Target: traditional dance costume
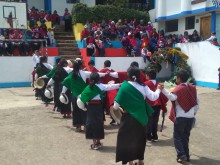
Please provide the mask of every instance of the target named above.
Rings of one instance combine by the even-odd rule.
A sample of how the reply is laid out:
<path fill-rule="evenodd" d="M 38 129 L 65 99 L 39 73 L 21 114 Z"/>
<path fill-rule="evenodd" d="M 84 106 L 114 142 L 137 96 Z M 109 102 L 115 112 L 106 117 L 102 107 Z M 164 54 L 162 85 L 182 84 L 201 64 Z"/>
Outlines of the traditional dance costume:
<path fill-rule="evenodd" d="M 146 86 L 141 85 L 136 82 L 130 82 L 125 81 L 121 86 L 115 99 L 114 105 L 114 109 L 118 109 L 120 105 L 123 108 L 124 112 L 122 116 L 120 125 L 117 138 L 116 157 L 116 162 L 122 161 L 123 164 L 137 159 L 142 160 L 144 159 L 144 155 L 146 143 L 146 124 L 147 126 L 149 116 L 153 113 L 153 110 L 149 104 L 145 101 L 146 97 L 152 101 L 154 101 L 158 99 L 160 93 L 159 89 L 153 92 Z"/>
<path fill-rule="evenodd" d="M 103 91 L 108 91 L 112 90 L 117 89 L 119 88 L 120 84 L 111 84 L 107 85 L 100 83 L 99 84 L 95 84 L 93 87 L 87 86 L 82 93 L 79 99 L 84 103 L 88 103 L 87 107 L 87 111 L 86 130 L 86 139 L 104 139 L 104 134 L 103 115 L 103 108 L 101 102 L 101 96 L 99 95 L 102 95 Z"/>
<path fill-rule="evenodd" d="M 174 134 L 173 132 L 174 139 L 174 143 L 177 153 L 177 161 L 180 162 L 184 161 L 188 161 L 190 160 L 189 151 L 189 142 L 190 132 L 192 128 L 195 121 L 195 114 L 197 113 L 198 107 L 198 103 L 197 92 L 195 86 L 189 84 L 183 83 L 179 85 L 170 93 L 165 88 L 161 91 L 172 101 L 172 105 L 171 112 L 169 117 L 174 123 Z"/>
<path fill-rule="evenodd" d="M 39 63 L 37 66 L 35 75 L 35 79 L 37 79 L 37 78 L 49 73 L 51 69 L 52 71 L 53 67 L 53 66 L 47 63 Z M 42 89 L 38 89 L 39 94 L 43 102 L 47 103 L 52 101 L 54 99 L 50 99 L 45 96 L 44 93 L 46 86 L 47 82 L 49 81 L 48 79 L 44 79 L 45 83 L 45 85 Z"/>
<path fill-rule="evenodd" d="M 86 112 L 80 109 L 77 104 L 77 97 L 80 95 L 87 85 L 86 84 L 86 79 L 90 77 L 91 72 L 80 70 L 79 71 L 79 75 L 78 73 L 76 80 L 73 76 L 73 74 L 75 71 L 73 69 L 73 73 L 72 72 L 67 78 L 66 77 L 62 83 L 63 84 L 63 88 L 62 93 L 65 93 L 68 88 L 72 93 L 73 97 L 72 103 L 73 105 L 72 120 L 73 118 L 73 126 L 76 127 L 87 124 L 86 123 Z M 100 77 L 102 77 L 106 75 L 103 73 L 99 73 Z"/>
<path fill-rule="evenodd" d="M 63 114 L 65 118 L 67 114 L 69 116 L 71 113 L 71 101 L 68 102 L 68 104 L 64 104 L 60 102 L 59 97 L 62 90 L 63 86 L 61 83 L 73 70 L 72 68 L 66 67 L 56 67 L 56 69 L 52 77 L 48 83 L 48 85 L 50 85 L 54 83 L 54 101 L 59 112 L 60 109 L 61 114 Z M 68 91 L 67 89 L 66 94 L 69 100 L 72 100 L 71 93 L 69 89 Z"/>

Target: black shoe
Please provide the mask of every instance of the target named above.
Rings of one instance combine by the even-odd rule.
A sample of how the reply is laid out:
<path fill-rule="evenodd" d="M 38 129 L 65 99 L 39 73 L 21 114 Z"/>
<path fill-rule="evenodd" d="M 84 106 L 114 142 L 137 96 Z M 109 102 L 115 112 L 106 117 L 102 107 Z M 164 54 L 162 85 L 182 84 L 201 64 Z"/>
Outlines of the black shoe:
<path fill-rule="evenodd" d="M 155 135 L 152 136 L 152 141 L 158 141 L 158 135 L 157 134 Z"/>
<path fill-rule="evenodd" d="M 215 90 L 220 90 L 220 87 L 219 87 Z"/>

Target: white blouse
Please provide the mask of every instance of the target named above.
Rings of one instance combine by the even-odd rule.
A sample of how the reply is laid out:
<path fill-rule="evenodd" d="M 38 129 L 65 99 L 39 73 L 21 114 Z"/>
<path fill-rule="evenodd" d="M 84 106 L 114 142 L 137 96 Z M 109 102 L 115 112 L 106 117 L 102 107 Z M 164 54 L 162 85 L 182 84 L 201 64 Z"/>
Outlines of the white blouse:
<path fill-rule="evenodd" d="M 148 86 L 143 86 L 137 83 L 138 82 L 128 81 L 131 85 L 135 87 L 138 91 L 140 91 L 143 96 L 143 99 L 146 99 L 146 96 L 149 100 L 153 101 L 157 100 L 159 97 L 161 91 L 162 90 L 158 89 L 154 92 L 151 90 L 150 89 Z M 113 107 L 115 110 L 119 110 L 118 109 L 120 106 L 115 100 Z"/>

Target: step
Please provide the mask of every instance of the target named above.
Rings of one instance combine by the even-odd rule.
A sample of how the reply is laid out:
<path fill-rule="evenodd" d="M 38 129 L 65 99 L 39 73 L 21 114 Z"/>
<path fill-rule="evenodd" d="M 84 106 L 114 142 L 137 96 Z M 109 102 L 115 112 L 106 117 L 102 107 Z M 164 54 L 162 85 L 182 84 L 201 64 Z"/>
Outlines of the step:
<path fill-rule="evenodd" d="M 73 36 L 55 36 L 55 39 L 59 39 L 62 40 L 60 39 L 67 40 L 71 40 L 71 39 L 75 40 L 75 37 Z"/>
<path fill-rule="evenodd" d="M 59 49 L 59 54 L 64 54 L 68 55 L 71 54 L 69 55 L 76 54 L 80 54 L 82 53 L 78 50 L 70 51 L 60 51 Z"/>
<path fill-rule="evenodd" d="M 57 36 L 61 35 L 66 36 L 71 36 L 72 35 L 73 37 L 73 33 L 72 32 L 68 32 L 58 31 L 57 32 L 55 31 L 54 35 Z"/>
<path fill-rule="evenodd" d="M 57 43 L 56 46 L 59 47 L 66 47 L 64 48 L 69 47 L 77 47 L 79 46 L 75 43 Z"/>
<path fill-rule="evenodd" d="M 56 39 L 56 43 L 76 43 L 76 41 L 74 40 L 62 40 L 58 39 L 57 41 Z"/>
<path fill-rule="evenodd" d="M 59 55 L 63 58 L 66 59 L 75 60 L 77 58 L 81 58 L 81 55 Z"/>
<path fill-rule="evenodd" d="M 59 51 L 74 51 L 79 50 L 77 46 L 73 47 L 58 47 Z"/>

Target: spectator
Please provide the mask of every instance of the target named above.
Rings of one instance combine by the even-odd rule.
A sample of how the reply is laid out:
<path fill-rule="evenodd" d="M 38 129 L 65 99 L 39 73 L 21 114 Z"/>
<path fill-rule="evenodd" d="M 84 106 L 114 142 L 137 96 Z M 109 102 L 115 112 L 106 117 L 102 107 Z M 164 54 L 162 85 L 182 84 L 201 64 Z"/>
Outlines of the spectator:
<path fill-rule="evenodd" d="M 37 50 L 35 50 L 32 56 L 32 59 L 34 63 L 34 70 L 36 68 L 38 63 L 40 62 L 40 58 L 39 51 Z"/>
<path fill-rule="evenodd" d="M 138 44 L 137 40 L 134 35 L 132 35 L 132 39 L 130 39 L 131 49 L 132 49 L 131 52 L 131 56 L 136 57 L 134 56 L 138 56 L 139 52 Z"/>
<path fill-rule="evenodd" d="M 28 29 L 22 36 L 22 38 L 24 41 L 22 44 L 22 50 L 23 50 L 25 55 L 28 56 L 30 54 L 31 42 L 29 41 L 28 40 L 32 38 L 31 33 Z"/>
<path fill-rule="evenodd" d="M 38 50 L 40 49 L 41 45 L 41 41 L 37 41 L 40 39 L 41 39 L 39 31 L 35 32 L 34 31 L 32 38 L 33 39 L 36 41 L 33 41 L 32 46 L 33 51 Z"/>
<path fill-rule="evenodd" d="M 197 30 L 194 30 L 192 36 L 191 34 L 191 39 L 189 39 L 193 42 L 196 42 L 200 41 L 200 37 L 199 36 Z"/>
<path fill-rule="evenodd" d="M 6 51 L 7 45 L 3 40 L 6 38 L 0 33 L 0 55 L 2 56 L 6 55 Z"/>
<path fill-rule="evenodd" d="M 166 42 L 163 36 L 161 35 L 160 35 L 157 43 L 157 47 L 159 48 L 163 48 L 167 45 L 165 45 Z"/>
<path fill-rule="evenodd" d="M 171 34 L 167 37 L 166 42 L 166 46 L 168 47 L 172 47 L 173 45 L 172 38 L 172 34 Z"/>
<path fill-rule="evenodd" d="M 123 26 L 121 20 L 120 18 L 116 24 L 117 34 L 120 40 L 122 38 L 124 34 L 123 30 Z"/>
<path fill-rule="evenodd" d="M 37 21 L 37 14 L 34 6 L 33 8 L 32 6 L 31 11 L 29 14 L 30 25 L 29 25 L 32 30 Z"/>
<path fill-rule="evenodd" d="M 95 30 L 94 32 L 94 36 L 95 38 L 98 34 L 101 39 L 103 37 L 103 33 L 101 29 L 102 28 L 97 28 L 96 32 Z"/>
<path fill-rule="evenodd" d="M 125 36 L 121 39 L 121 43 L 124 50 L 125 49 L 127 53 L 127 56 L 130 57 L 131 55 L 131 46 L 130 41 L 128 37 L 129 36 Z"/>
<path fill-rule="evenodd" d="M 103 41 L 107 44 L 108 44 L 111 49 L 113 46 L 113 45 L 110 39 L 111 37 L 111 31 L 109 29 L 108 25 L 106 25 L 104 30 L 103 31 Z"/>
<path fill-rule="evenodd" d="M 215 38 L 211 41 L 210 42 L 210 43 L 216 46 L 220 46 L 217 40 L 217 38 Z"/>
<path fill-rule="evenodd" d="M 144 62 L 145 64 L 147 59 L 149 62 L 151 62 L 150 56 L 151 58 L 151 52 L 146 48 L 149 46 L 145 45 L 144 46 L 141 51 L 141 54 L 144 60 Z"/>
<path fill-rule="evenodd" d="M 45 38 L 47 35 L 47 27 L 45 23 L 45 21 L 44 19 L 41 23 L 40 27 L 39 28 L 39 32 L 40 30 L 41 37 Z"/>
<path fill-rule="evenodd" d="M 11 42 L 11 46 L 12 54 L 14 54 L 15 47 L 16 48 L 18 48 L 19 54 L 22 55 L 23 55 L 22 44 L 21 40 L 20 39 L 22 38 L 22 34 L 21 33 L 20 34 L 18 30 L 14 30 L 14 32 L 11 32 L 13 33 L 9 35 L 9 39 L 14 40 Z"/>
<path fill-rule="evenodd" d="M 89 22 L 90 21 L 86 21 L 86 24 L 85 25 L 87 26 L 87 30 L 90 31 L 91 30 L 91 26 Z"/>
<path fill-rule="evenodd" d="M 71 14 L 69 13 L 67 8 L 66 7 L 63 17 L 64 22 L 65 20 L 65 29 L 66 33 L 67 31 L 71 31 L 72 29 L 72 21 Z"/>
<path fill-rule="evenodd" d="M 151 43 L 150 42 L 150 41 L 147 35 L 145 33 L 143 36 L 142 34 L 141 47 L 142 48 L 143 48 Z"/>
<path fill-rule="evenodd" d="M 152 34 L 153 32 L 153 27 L 150 21 L 149 21 L 147 26 L 146 29 L 151 37 Z"/>
<path fill-rule="evenodd" d="M 60 23 L 60 16 L 58 15 L 56 10 L 54 10 L 53 14 L 51 16 L 51 20 L 53 27 L 55 25 L 59 25 Z"/>
<path fill-rule="evenodd" d="M 89 42 L 89 44 L 87 46 L 87 56 L 92 57 L 90 56 L 94 57 L 96 53 L 96 49 L 95 45 L 91 42 Z"/>
<path fill-rule="evenodd" d="M 190 42 L 190 38 L 188 34 L 188 31 L 185 31 L 184 34 L 184 43 L 186 43 Z"/>
<path fill-rule="evenodd" d="M 81 33 L 81 41 L 86 41 L 87 39 L 90 35 L 90 33 L 88 29 L 87 30 L 87 25 L 85 25 L 84 28 Z"/>
<path fill-rule="evenodd" d="M 206 40 L 209 41 L 213 41 L 213 39 L 218 38 L 216 36 L 216 32 L 212 32 L 211 35 L 211 37 Z"/>
<path fill-rule="evenodd" d="M 45 16 L 45 13 L 43 9 L 41 9 L 39 15 L 39 20 L 40 22 L 44 20 Z"/>
<path fill-rule="evenodd" d="M 47 11 L 45 16 L 44 19 L 46 22 L 52 21 L 51 20 L 51 11 Z"/>
<path fill-rule="evenodd" d="M 172 43 L 175 44 L 179 42 L 175 34 L 173 34 L 172 37 Z"/>
<path fill-rule="evenodd" d="M 141 36 L 139 28 L 137 27 L 135 30 L 135 34 L 134 32 L 135 38 L 137 38 L 139 40 L 141 40 Z"/>
<path fill-rule="evenodd" d="M 100 37 L 101 36 L 97 35 L 95 41 L 96 44 L 95 44 L 97 47 L 99 55 L 99 57 L 104 57 L 105 55 L 105 48 L 103 43 L 100 39 Z"/>
<path fill-rule="evenodd" d="M 55 39 L 54 38 L 54 33 L 52 29 L 50 28 L 49 27 L 47 34 L 48 37 L 50 41 L 50 44 L 54 44 Z"/>
<path fill-rule="evenodd" d="M 153 31 L 151 35 L 151 39 L 154 35 L 154 37 L 157 41 L 159 39 L 159 35 L 156 30 L 156 28 L 153 28 Z"/>
<path fill-rule="evenodd" d="M 103 30 L 107 24 L 108 25 L 105 21 L 104 19 L 103 19 L 100 25 L 100 26 Z"/>

